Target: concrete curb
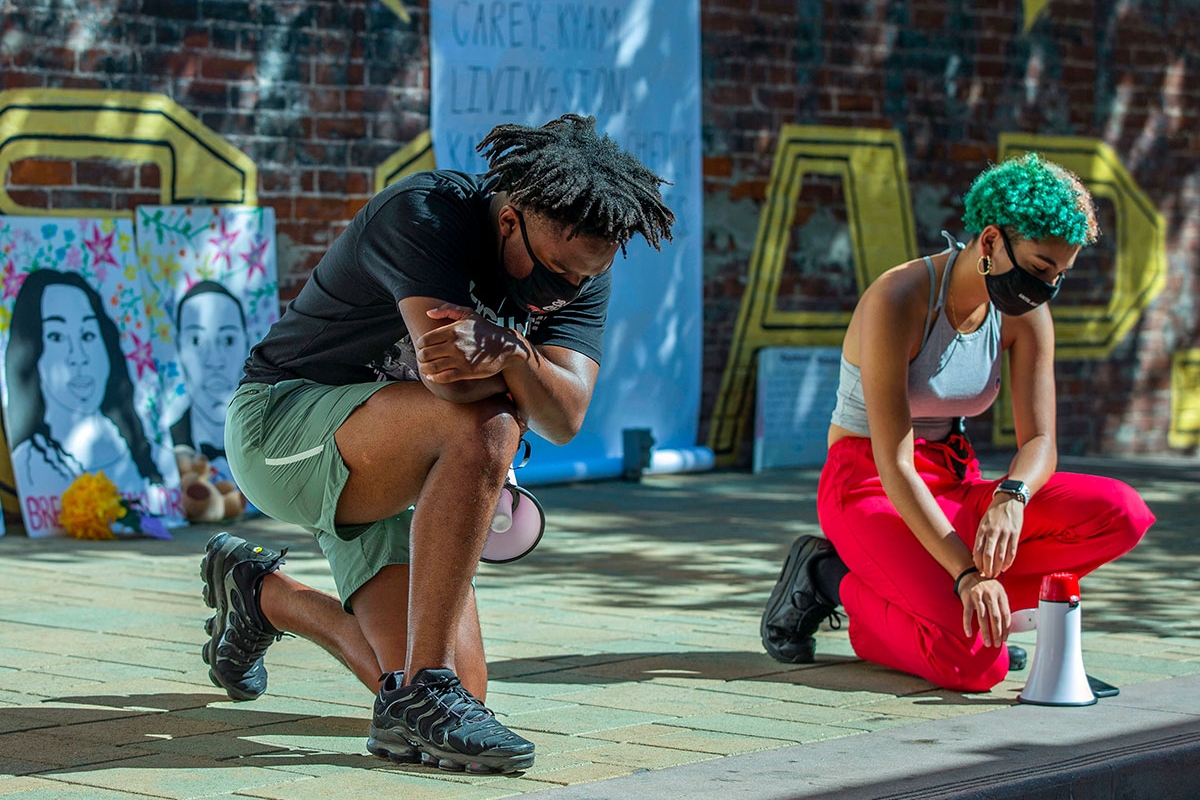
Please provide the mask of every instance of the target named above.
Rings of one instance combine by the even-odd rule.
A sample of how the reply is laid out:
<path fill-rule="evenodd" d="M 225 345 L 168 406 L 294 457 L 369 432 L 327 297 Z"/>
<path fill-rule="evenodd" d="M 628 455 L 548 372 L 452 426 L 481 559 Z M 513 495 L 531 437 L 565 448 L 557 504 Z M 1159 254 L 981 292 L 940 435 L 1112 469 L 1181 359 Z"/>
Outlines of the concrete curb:
<path fill-rule="evenodd" d="M 809 744 L 727 758 L 539 792 L 549 800 L 624 800 L 635 796 L 661 800 L 796 800 L 819 797 L 826 800 L 970 798 L 1040 800 L 1192 800 L 1200 795 L 1200 675 L 1124 687 L 1120 695 L 1085 708 L 1054 708 L 1017 705 L 987 713 L 934 721 Z"/>

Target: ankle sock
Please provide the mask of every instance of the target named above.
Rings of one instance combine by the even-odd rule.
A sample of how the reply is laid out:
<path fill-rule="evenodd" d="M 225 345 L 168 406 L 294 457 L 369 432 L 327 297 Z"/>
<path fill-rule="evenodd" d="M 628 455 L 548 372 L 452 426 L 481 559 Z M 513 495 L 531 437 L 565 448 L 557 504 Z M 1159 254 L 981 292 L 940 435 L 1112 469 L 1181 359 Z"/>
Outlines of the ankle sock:
<path fill-rule="evenodd" d="M 814 581 L 818 590 L 827 599 L 832 601 L 836 605 L 841 605 L 840 596 L 840 583 L 849 571 L 843 561 L 836 555 L 828 555 L 816 562 L 814 566 Z"/>

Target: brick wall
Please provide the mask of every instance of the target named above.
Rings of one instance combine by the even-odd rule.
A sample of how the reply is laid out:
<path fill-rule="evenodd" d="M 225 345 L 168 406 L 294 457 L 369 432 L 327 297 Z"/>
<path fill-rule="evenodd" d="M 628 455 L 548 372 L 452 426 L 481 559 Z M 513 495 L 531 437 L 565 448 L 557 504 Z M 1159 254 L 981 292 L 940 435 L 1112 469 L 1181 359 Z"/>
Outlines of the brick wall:
<path fill-rule="evenodd" d="M 784 123 L 891 128 L 902 134 L 920 252 L 942 249 L 941 228 L 958 233 L 961 193 L 996 154 L 1001 131 L 1098 138 L 1111 146 L 1167 223 L 1168 286 L 1107 359 L 1059 361 L 1059 441 L 1064 452 L 1162 452 L 1168 449 L 1171 350 L 1197 346 L 1200 320 L 1194 301 L 1200 256 L 1200 5 L 1193 1 L 1127 3 L 1108 0 L 1053 0 L 1025 32 L 1021 3 L 986 0 L 962 3 L 923 1 L 877 3 L 816 0 L 707 0 L 702 4 L 705 177 L 705 365 L 702 408 L 712 411 L 745 281 L 779 129 Z M 1111 291 L 1112 237 L 1082 256 L 1070 281 L 1067 302 L 1103 304 Z M 807 259 L 790 258 L 794 286 L 820 285 L 825 308 L 852 309 L 857 291 L 811 252 Z M 786 295 L 786 275 L 778 306 L 803 308 L 804 299 Z M 1111 205 L 1100 202 L 1101 221 L 1111 234 L 1114 224 Z M 971 426 L 976 440 L 990 438 L 990 419 Z M 793 251 L 825 247 L 825 242 L 793 242 Z"/>
<path fill-rule="evenodd" d="M 1168 223 L 1169 286 L 1107 360 L 1060 361 L 1061 440 L 1067 452 L 1160 452 L 1167 449 L 1170 351 L 1200 345 L 1200 317 L 1193 298 L 1200 262 L 1200 8 L 1196 0 L 1053 0 L 1025 32 L 1021 4 L 1004 0 L 893 0 L 887 3 L 828 0 L 701 0 L 705 196 L 703 442 L 731 342 L 780 127 L 786 123 L 898 129 L 902 136 L 921 251 L 941 249 L 940 228 L 957 228 L 958 200 L 972 177 L 994 156 L 1000 131 L 1095 137 L 1109 144 Z M 301 4 L 252 0 L 3 0 L 0 51 L 2 87 L 70 87 L 166 94 L 253 159 L 259 170 L 258 200 L 277 214 L 281 294 L 285 301 L 294 295 L 328 245 L 372 192 L 374 168 L 429 125 L 428 2 L 405 3 L 408 21 L 379 0 L 307 0 Z M 26 159 L 3 177 L 15 200 L 34 207 L 126 208 L 157 200 L 158 169 L 108 162 Z M 797 235 L 791 246 L 794 268 L 781 289 L 780 306 L 853 308 L 855 284 L 822 254 L 822 237 Z M 837 188 L 816 186 L 798 223 L 820 214 L 830 227 L 839 225 Z M 1079 272 L 1093 298 L 1104 294 L 1112 252 L 1099 246 L 1090 268 Z"/>
<path fill-rule="evenodd" d="M 428 16 L 417 7 L 408 23 L 382 3 L 329 0 L 282 3 L 236 0 L 96 0 L 71 4 L 56 0 L 5 2 L 0 54 L 3 88 L 36 87 L 103 89 L 158 93 L 168 96 L 253 159 L 259 171 L 258 202 L 276 209 L 281 296 L 290 300 L 333 239 L 372 193 L 374 167 L 428 127 Z M 139 203 L 157 202 L 158 170 L 134 170 L 115 164 L 26 161 L 16 164 L 5 182 L 16 200 L 27 206 L 129 208 Z"/>

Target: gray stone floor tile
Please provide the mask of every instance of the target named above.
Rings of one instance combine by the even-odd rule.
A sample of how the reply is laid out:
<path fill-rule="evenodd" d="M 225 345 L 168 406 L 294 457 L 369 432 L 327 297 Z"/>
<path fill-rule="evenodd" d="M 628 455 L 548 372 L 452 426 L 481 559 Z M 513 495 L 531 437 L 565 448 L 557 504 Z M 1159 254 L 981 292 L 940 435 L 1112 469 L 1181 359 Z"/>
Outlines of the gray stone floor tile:
<path fill-rule="evenodd" d="M 522 776 L 474 776 L 388 762 L 364 752 L 372 697 L 347 670 L 316 645 L 293 638 L 276 643 L 266 658 L 271 678 L 267 694 L 252 703 L 233 703 L 211 683 L 199 655 L 209 611 L 200 600 L 199 557 L 216 526 L 183 527 L 170 542 L 87 543 L 0 537 L 0 776 L 0 797 L 251 797 L 302 800 L 392 796 L 488 800 L 787 747 L 793 743 L 885 735 L 888 729 L 976 719 L 1014 706 L 1028 673 L 1013 673 L 989 693 L 945 692 L 920 679 L 863 662 L 854 656 L 845 627 L 818 631 L 816 664 L 784 666 L 765 656 L 758 638 L 758 618 L 790 542 L 798 533 L 815 532 L 815 469 L 756 474 L 733 473 L 648 476 L 640 483 L 606 482 L 537 488 L 550 519 L 547 535 L 532 556 L 509 565 L 481 565 L 476 585 L 491 678 L 488 701 L 503 721 L 538 743 L 538 761 Z M 1160 521 L 1139 548 L 1084 580 L 1084 658 L 1088 671 L 1125 688 L 1200 673 L 1200 586 L 1200 551 L 1194 541 L 1193 480 L 1153 476 L 1121 462 L 1105 462 L 1148 491 Z M 236 531 L 274 547 L 288 547 L 288 574 L 327 592 L 334 590 L 327 565 L 311 535 L 261 517 L 237 524 Z M 54 604 L 30 605 L 23 599 L 57 588 Z M 1013 636 L 1036 656 L 1036 632 Z"/>

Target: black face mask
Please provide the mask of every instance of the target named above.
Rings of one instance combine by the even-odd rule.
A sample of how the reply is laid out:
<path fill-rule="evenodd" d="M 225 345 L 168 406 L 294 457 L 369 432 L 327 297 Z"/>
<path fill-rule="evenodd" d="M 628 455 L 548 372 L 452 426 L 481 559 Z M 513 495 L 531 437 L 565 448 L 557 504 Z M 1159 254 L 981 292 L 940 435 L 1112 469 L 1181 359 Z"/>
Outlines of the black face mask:
<path fill-rule="evenodd" d="M 502 266 L 508 295 L 531 313 L 542 314 L 556 311 L 577 298 L 588 282 L 585 278 L 577 287 L 561 275 L 551 270 L 536 257 L 528 240 L 525 223 L 522 213 L 514 208 L 517 214 L 524 244 L 533 266 L 532 272 L 523 278 L 515 278 Z M 502 241 L 501 252 L 503 253 L 507 238 Z"/>
<path fill-rule="evenodd" d="M 1019 266 L 1007 237 L 1001 229 L 1001 236 L 1008 256 L 1013 266 L 1009 271 L 999 275 L 988 273 L 985 278 L 986 287 L 991 301 L 996 308 L 1006 315 L 1017 316 L 1026 313 L 1051 300 L 1057 295 L 1062 282 L 1062 274 L 1054 284 L 1047 283 Z"/>

